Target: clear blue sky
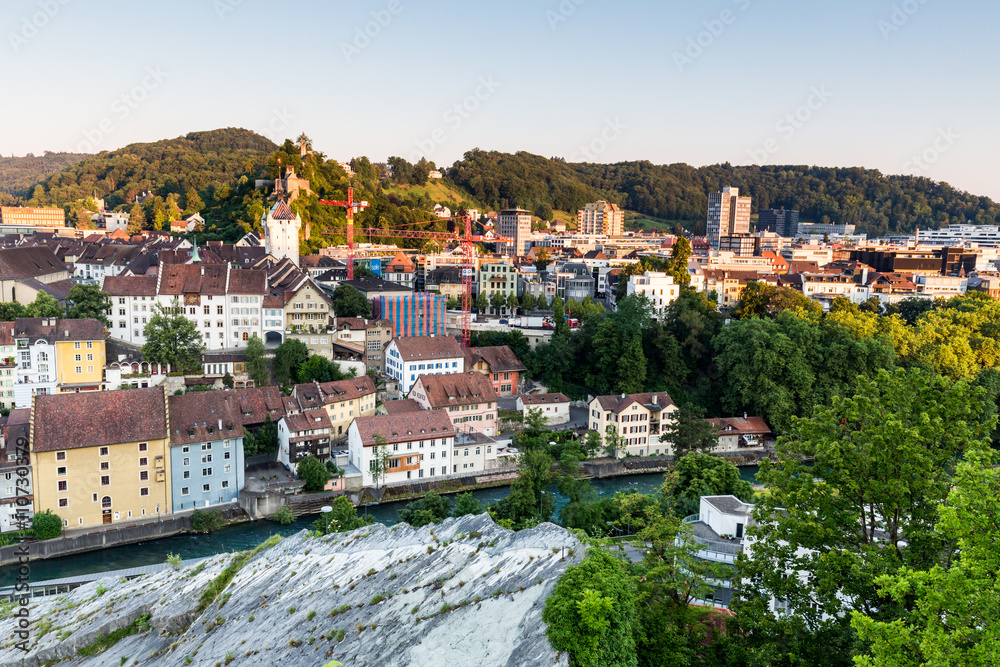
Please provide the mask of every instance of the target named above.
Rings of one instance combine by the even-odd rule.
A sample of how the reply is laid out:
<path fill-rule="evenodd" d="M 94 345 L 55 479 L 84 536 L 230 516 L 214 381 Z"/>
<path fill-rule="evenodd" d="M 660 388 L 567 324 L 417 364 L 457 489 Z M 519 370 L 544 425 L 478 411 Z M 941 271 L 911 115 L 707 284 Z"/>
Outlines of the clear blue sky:
<path fill-rule="evenodd" d="M 5 104 L 0 107 L 0 153 L 6 155 L 84 147 L 100 150 L 227 126 L 247 127 L 279 141 L 306 131 L 316 148 L 337 159 L 425 156 L 447 166 L 474 147 L 606 162 L 641 159 L 698 166 L 722 162 L 871 167 L 887 173 L 918 173 L 1000 201 L 995 165 L 1000 146 L 997 122 L 1000 6 L 980 0 L 711 0 L 706 2 L 635 0 L 364 0 L 351 3 L 299 0 L 176 0 L 168 3 L 113 0 L 6 0 L 2 17 Z"/>

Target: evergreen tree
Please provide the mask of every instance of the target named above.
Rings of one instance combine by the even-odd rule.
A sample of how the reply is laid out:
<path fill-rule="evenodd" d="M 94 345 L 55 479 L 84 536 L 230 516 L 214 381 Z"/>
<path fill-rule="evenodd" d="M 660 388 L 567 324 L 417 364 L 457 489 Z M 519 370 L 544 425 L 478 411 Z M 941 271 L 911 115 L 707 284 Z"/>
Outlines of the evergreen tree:
<path fill-rule="evenodd" d="M 673 413 L 672 418 L 664 429 L 664 436 L 660 439 L 667 439 L 672 445 L 674 458 L 678 459 L 689 453 L 710 453 L 718 444 L 717 428 L 705 419 L 703 410 L 690 403 L 684 403 Z"/>

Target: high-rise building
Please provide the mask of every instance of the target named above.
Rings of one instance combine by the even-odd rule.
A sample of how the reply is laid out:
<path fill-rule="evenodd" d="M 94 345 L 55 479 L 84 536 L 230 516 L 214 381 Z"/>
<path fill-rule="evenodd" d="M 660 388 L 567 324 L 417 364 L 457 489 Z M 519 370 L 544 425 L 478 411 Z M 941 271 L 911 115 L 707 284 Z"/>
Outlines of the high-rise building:
<path fill-rule="evenodd" d="M 499 234 L 503 237 L 514 238 L 514 243 L 499 243 L 499 253 L 515 257 L 526 255 L 530 249 L 531 223 L 531 215 L 530 211 L 515 208 L 504 210 L 499 213 Z"/>
<path fill-rule="evenodd" d="M 746 196 L 740 197 L 738 188 L 724 187 L 721 193 L 713 193 L 709 195 L 707 224 L 706 228 L 708 240 L 711 248 L 717 250 L 720 246 L 720 237 L 725 236 L 731 236 L 749 233 L 751 205 L 751 197 Z"/>
<path fill-rule="evenodd" d="M 583 209 L 578 210 L 578 220 L 577 231 L 581 234 L 588 234 L 605 235 L 614 238 L 622 236 L 624 213 L 618 205 L 601 200 L 593 203 L 587 203 Z"/>
<path fill-rule="evenodd" d="M 794 238 L 798 235 L 799 217 L 799 210 L 788 210 L 783 209 L 761 209 L 758 215 L 757 232 L 769 231 L 773 232 L 782 237 L 789 238 Z"/>

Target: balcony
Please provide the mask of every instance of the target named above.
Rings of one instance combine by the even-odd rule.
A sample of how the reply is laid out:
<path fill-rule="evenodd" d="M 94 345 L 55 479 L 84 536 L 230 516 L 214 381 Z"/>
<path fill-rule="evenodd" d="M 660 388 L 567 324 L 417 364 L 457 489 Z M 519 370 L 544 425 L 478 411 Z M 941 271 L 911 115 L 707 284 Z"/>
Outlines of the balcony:
<path fill-rule="evenodd" d="M 731 564 L 735 563 L 737 556 L 743 551 L 743 539 L 723 539 L 707 524 L 700 520 L 700 515 L 695 514 L 684 518 L 683 522 L 691 529 L 690 537 L 698 548 L 695 554 L 698 558 L 714 562 Z M 683 538 L 679 536 L 676 543 L 681 547 Z"/>

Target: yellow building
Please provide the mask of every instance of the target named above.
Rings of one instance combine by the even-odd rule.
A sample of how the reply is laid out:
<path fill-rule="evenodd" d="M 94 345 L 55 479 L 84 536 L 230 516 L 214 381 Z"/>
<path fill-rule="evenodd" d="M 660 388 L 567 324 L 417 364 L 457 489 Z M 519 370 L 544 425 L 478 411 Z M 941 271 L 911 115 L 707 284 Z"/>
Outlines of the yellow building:
<path fill-rule="evenodd" d="M 63 519 L 64 526 L 69 528 L 90 527 L 171 513 L 168 412 L 166 397 L 162 387 L 106 392 L 36 396 L 32 402 L 30 441 L 35 512 L 51 510 Z"/>
<path fill-rule="evenodd" d="M 64 319 L 58 321 L 52 338 L 56 351 L 56 361 L 58 392 L 101 391 L 106 360 L 105 339 L 107 332 L 104 326 L 99 320 L 89 319 L 74 320 Z"/>
<path fill-rule="evenodd" d="M 290 414 L 318 408 L 324 408 L 331 421 L 331 441 L 335 444 L 341 444 L 345 442 L 350 423 L 357 417 L 365 417 L 374 415 L 377 407 L 376 388 L 371 378 L 366 375 L 351 379 L 322 383 L 307 383 L 294 386 L 292 397 L 286 398 L 286 412 Z"/>
<path fill-rule="evenodd" d="M 627 456 L 655 456 L 672 454 L 672 446 L 665 432 L 671 424 L 678 407 L 666 392 L 627 395 L 601 396 L 595 398 L 590 402 L 589 429 L 601 435 L 602 443 L 607 444 L 606 434 L 609 426 L 619 434 L 620 446 L 615 454 L 618 459 Z"/>

